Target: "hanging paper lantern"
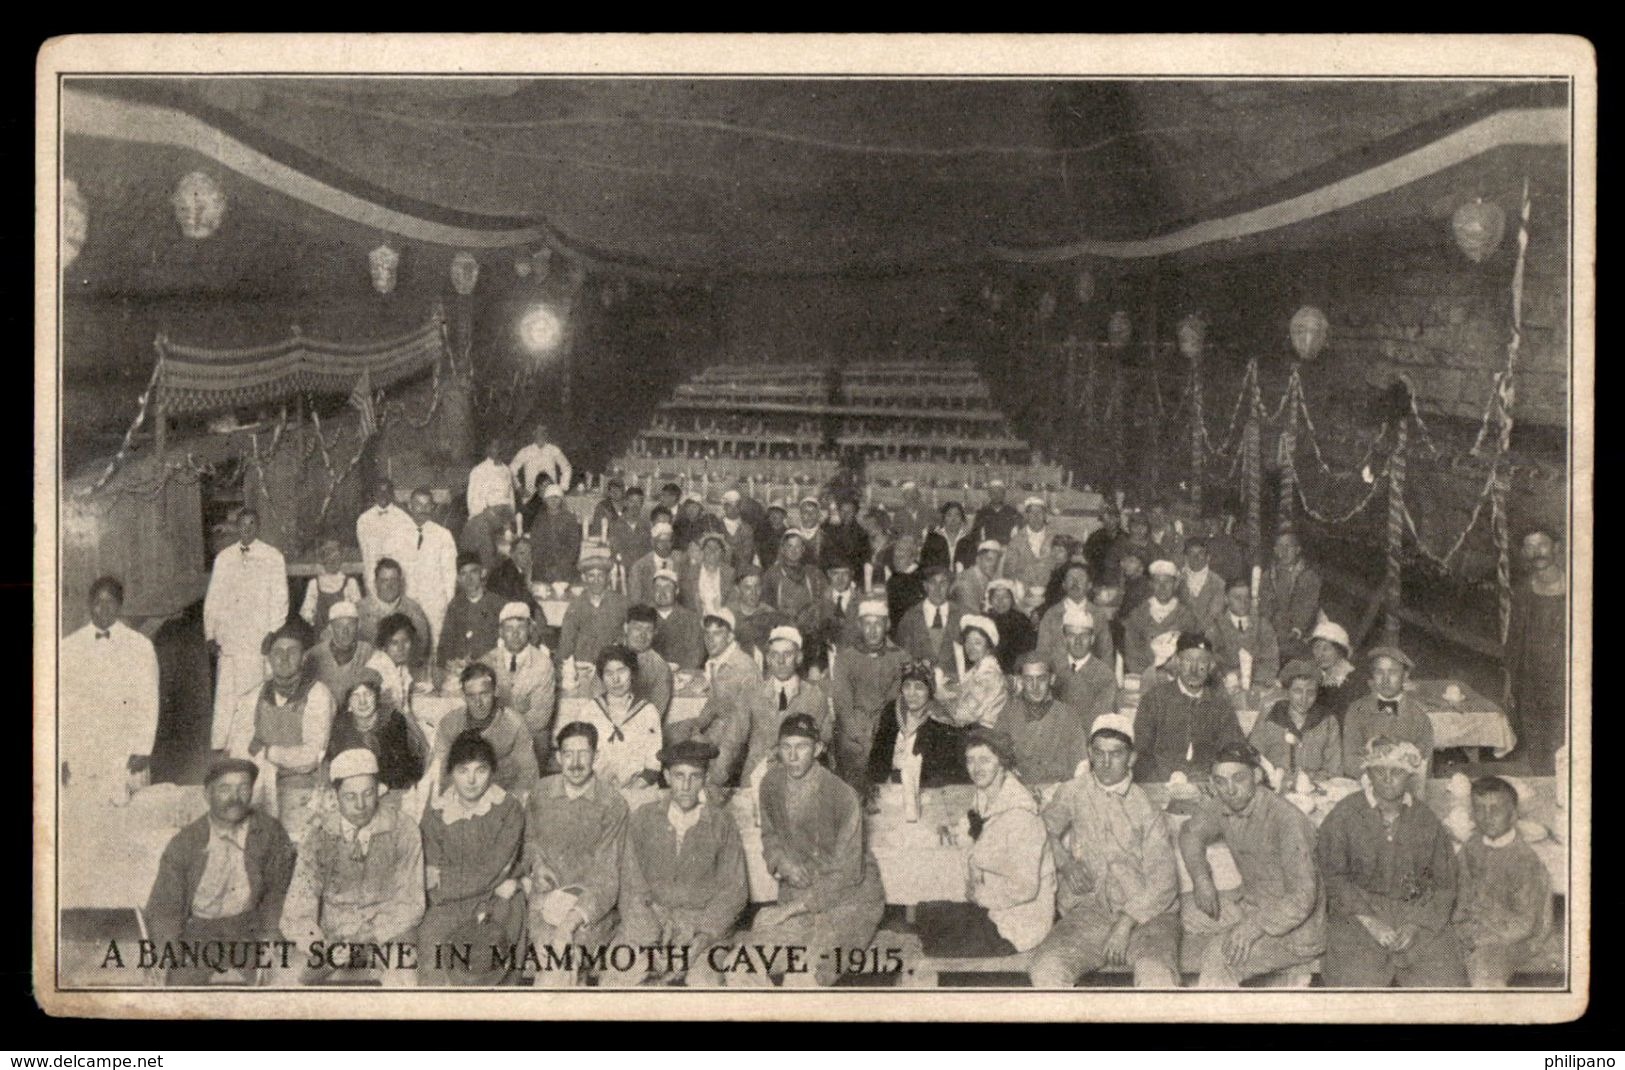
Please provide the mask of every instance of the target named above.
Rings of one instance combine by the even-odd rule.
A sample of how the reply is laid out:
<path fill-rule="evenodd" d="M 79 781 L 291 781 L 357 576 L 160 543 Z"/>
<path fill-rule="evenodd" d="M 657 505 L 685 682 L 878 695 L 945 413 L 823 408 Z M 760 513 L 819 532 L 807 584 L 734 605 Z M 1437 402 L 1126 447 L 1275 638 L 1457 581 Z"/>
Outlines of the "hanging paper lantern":
<path fill-rule="evenodd" d="M 467 296 L 472 293 L 477 283 L 480 267 L 479 263 L 473 254 L 466 251 L 459 251 L 453 258 L 451 264 L 451 277 L 454 289 L 460 296 Z"/>
<path fill-rule="evenodd" d="M 187 174 L 178 183 L 171 200 L 177 222 L 183 234 L 190 239 L 201 240 L 210 237 L 220 226 L 227 207 L 226 196 L 216 181 L 205 172 L 195 171 Z"/>
<path fill-rule="evenodd" d="M 521 278 L 528 278 L 532 272 L 533 267 L 531 259 L 522 255 L 514 261 L 513 266 L 516 275 Z"/>
<path fill-rule="evenodd" d="M 1087 306 L 1091 301 L 1095 292 L 1095 279 L 1091 270 L 1083 269 L 1077 276 L 1075 287 L 1076 297 L 1080 305 Z"/>
<path fill-rule="evenodd" d="M 1181 354 L 1189 359 L 1196 359 L 1203 352 L 1207 323 L 1200 313 L 1193 313 L 1183 318 L 1178 324 L 1177 333 L 1178 348 Z"/>
<path fill-rule="evenodd" d="M 1496 203 L 1477 198 L 1458 207 L 1452 218 L 1452 228 L 1456 242 L 1465 254 L 1475 263 L 1482 262 L 1495 251 L 1504 236 L 1506 224 L 1505 211 Z"/>
<path fill-rule="evenodd" d="M 378 293 L 386 295 L 394 290 L 397 280 L 397 271 L 400 259 L 399 253 L 386 243 L 369 252 L 369 268 L 373 284 Z"/>
<path fill-rule="evenodd" d="M 1128 345 L 1133 335 L 1132 319 L 1125 310 L 1118 310 L 1113 312 L 1108 322 L 1107 333 L 1109 345 L 1120 348 Z"/>
<path fill-rule="evenodd" d="M 1057 302 L 1052 292 L 1046 291 L 1040 297 L 1037 310 L 1040 320 L 1047 320 L 1056 312 Z"/>
<path fill-rule="evenodd" d="M 63 186 L 59 238 L 61 250 L 61 265 L 65 269 L 75 261 L 86 241 L 89 223 L 89 205 L 73 179 L 66 179 Z"/>
<path fill-rule="evenodd" d="M 1323 312 L 1316 307 L 1307 305 L 1300 308 L 1293 316 L 1290 323 L 1290 338 L 1294 349 L 1302 360 L 1312 360 L 1326 344 L 1329 331 L 1329 321 Z"/>
<path fill-rule="evenodd" d="M 600 290 L 600 300 L 603 307 L 607 309 L 611 308 L 615 304 L 616 298 L 615 288 L 609 285 L 603 285 Z"/>

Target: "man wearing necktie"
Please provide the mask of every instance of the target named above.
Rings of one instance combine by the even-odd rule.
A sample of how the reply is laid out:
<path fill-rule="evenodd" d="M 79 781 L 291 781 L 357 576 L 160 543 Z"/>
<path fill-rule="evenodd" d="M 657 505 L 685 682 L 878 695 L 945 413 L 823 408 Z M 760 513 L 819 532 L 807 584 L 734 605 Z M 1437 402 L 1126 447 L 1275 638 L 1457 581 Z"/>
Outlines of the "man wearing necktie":
<path fill-rule="evenodd" d="M 499 639 L 497 645 L 480 659 L 492 668 L 496 675 L 497 703 L 511 710 L 523 720 L 540 747 L 544 747 L 551 732 L 555 706 L 555 674 L 551 655 L 546 647 L 530 644 L 531 612 L 526 602 L 507 602 L 499 612 Z M 544 750 L 537 755 L 539 763 L 546 756 Z"/>
<path fill-rule="evenodd" d="M 372 593 L 377 565 L 380 559 L 398 554 L 410 542 L 416 544 L 416 526 L 410 516 L 396 504 L 393 484 L 387 480 L 380 480 L 372 489 L 373 500 L 371 505 L 361 513 L 356 522 L 357 543 L 362 553 L 364 582 L 368 585 L 368 594 Z"/>
<path fill-rule="evenodd" d="M 1423 759 L 1421 778 L 1427 778 L 1435 745 L 1432 725 L 1428 714 L 1404 688 L 1415 663 L 1398 647 L 1380 646 L 1370 652 L 1369 657 L 1372 692 L 1351 703 L 1345 714 L 1343 731 L 1344 768 L 1350 770 L 1361 769 L 1370 740 L 1379 736 L 1415 744 Z"/>
<path fill-rule="evenodd" d="M 820 737 L 827 746 L 833 737 L 833 719 L 831 703 L 822 684 L 802 678 L 798 671 L 802 659 L 803 641 L 799 629 L 782 625 L 771 632 L 765 658 L 767 679 L 746 696 L 750 713 L 749 734 L 745 763 L 740 775 L 740 785 L 751 784 L 761 764 L 773 756 L 777 743 L 780 724 L 788 717 L 798 713 L 810 715 L 820 730 Z"/>
<path fill-rule="evenodd" d="M 954 666 L 953 643 L 958 635 L 961 614 L 959 608 L 948 600 L 950 581 L 946 570 L 940 566 L 931 566 L 923 569 L 926 599 L 905 613 L 897 629 L 897 642 L 913 660 L 930 660 L 947 670 Z"/>

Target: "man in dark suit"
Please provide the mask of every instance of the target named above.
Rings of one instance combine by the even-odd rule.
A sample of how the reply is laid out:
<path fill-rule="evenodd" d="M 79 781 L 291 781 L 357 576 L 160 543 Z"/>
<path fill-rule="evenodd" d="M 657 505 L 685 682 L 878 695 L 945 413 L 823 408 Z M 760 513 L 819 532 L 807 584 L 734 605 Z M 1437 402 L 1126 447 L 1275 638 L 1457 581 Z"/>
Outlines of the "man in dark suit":
<path fill-rule="evenodd" d="M 923 570 L 925 599 L 904 614 L 897 633 L 898 644 L 915 660 L 930 660 L 941 667 L 948 668 L 955 664 L 953 645 L 959 634 L 960 610 L 948 600 L 949 584 L 947 571 L 938 565 Z"/>

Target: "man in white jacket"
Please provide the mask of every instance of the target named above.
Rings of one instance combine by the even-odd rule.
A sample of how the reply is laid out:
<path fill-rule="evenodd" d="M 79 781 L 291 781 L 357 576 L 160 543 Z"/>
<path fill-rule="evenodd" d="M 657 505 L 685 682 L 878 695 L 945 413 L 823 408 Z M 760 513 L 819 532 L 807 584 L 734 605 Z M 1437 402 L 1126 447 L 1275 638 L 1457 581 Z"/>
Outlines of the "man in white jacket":
<path fill-rule="evenodd" d="M 215 559 L 204 604 L 204 636 L 218 659 L 211 748 L 224 750 L 238 698 L 263 683 L 266 674 L 261 646 L 267 634 L 281 627 L 289 615 L 288 581 L 284 557 L 278 549 L 258 539 L 259 516 L 256 510 L 244 508 L 237 516 L 238 541 L 220 552 Z"/>
<path fill-rule="evenodd" d="M 408 506 L 414 526 L 402 545 L 396 549 L 406 583 L 406 593 L 422 607 L 431 628 L 430 645 L 437 649 L 446 610 L 456 591 L 458 552 L 456 542 L 450 531 L 433 520 L 435 505 L 431 491 L 424 486 L 413 491 Z"/>
<path fill-rule="evenodd" d="M 93 583 L 89 592 L 90 622 L 63 639 L 59 647 L 58 716 L 62 781 L 69 791 L 95 792 L 121 805 L 135 791 L 150 783 L 150 764 L 159 716 L 159 671 L 153 644 L 141 633 L 119 621 L 124 599 L 124 587 L 115 577 L 102 576 Z"/>
<path fill-rule="evenodd" d="M 378 561 L 384 557 L 396 558 L 409 539 L 415 542 L 416 528 L 411 517 L 395 503 L 393 484 L 387 480 L 381 480 L 372 487 L 373 502 L 356 520 L 357 544 L 362 552 L 363 566 L 362 578 L 369 594 L 374 593 L 373 587 Z"/>

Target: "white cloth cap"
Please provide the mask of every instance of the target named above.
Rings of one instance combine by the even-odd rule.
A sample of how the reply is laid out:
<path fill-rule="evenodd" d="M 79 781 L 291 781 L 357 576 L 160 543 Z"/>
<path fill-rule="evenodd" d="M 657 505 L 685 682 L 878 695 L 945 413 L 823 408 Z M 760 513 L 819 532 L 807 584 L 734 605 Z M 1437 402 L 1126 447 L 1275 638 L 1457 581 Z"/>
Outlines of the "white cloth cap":
<path fill-rule="evenodd" d="M 1063 612 L 1062 624 L 1063 630 L 1071 630 L 1094 629 L 1096 625 L 1093 617 L 1085 607 L 1076 606 L 1068 604 Z"/>
<path fill-rule="evenodd" d="M 1044 499 L 1035 495 L 1026 498 L 1023 503 L 1023 511 L 1033 507 L 1048 508 L 1047 504 Z"/>
<path fill-rule="evenodd" d="M 531 611 L 527 604 L 515 601 L 504 604 L 499 614 L 499 623 L 517 619 L 529 621 L 531 617 Z"/>
<path fill-rule="evenodd" d="M 987 483 L 988 488 L 1004 488 L 1006 485 L 1005 481 L 1001 479 L 995 478 Z"/>
<path fill-rule="evenodd" d="M 675 585 L 680 582 L 677 574 L 672 570 L 668 568 L 660 568 L 653 573 L 652 580 L 666 579 Z"/>
<path fill-rule="evenodd" d="M 780 626 L 773 628 L 769 636 L 769 644 L 777 642 L 789 642 L 799 649 L 803 646 L 802 635 L 797 628 L 790 626 Z"/>
<path fill-rule="evenodd" d="M 899 489 L 905 491 L 913 489 L 917 489 L 917 483 L 913 480 L 905 480 L 902 484 L 901 482 Z"/>
<path fill-rule="evenodd" d="M 705 619 L 714 618 L 719 619 L 725 622 L 731 630 L 736 626 L 736 620 L 735 615 L 731 609 L 724 607 L 710 611 L 704 614 Z"/>
<path fill-rule="evenodd" d="M 799 503 L 800 505 L 811 504 L 821 507 L 821 503 L 817 497 L 809 495 L 801 499 Z"/>
<path fill-rule="evenodd" d="M 1368 742 L 1362 762 L 1362 769 L 1377 766 L 1395 768 L 1414 774 L 1423 771 L 1424 762 L 1419 749 L 1410 741 L 1397 741 L 1383 737 L 1376 737 Z"/>
<path fill-rule="evenodd" d="M 973 628 L 983 632 L 995 647 L 1000 643 L 998 628 L 990 618 L 979 615 L 966 615 L 961 617 L 959 624 L 961 635 L 967 630 Z"/>
<path fill-rule="evenodd" d="M 1150 576 L 1166 576 L 1176 578 L 1180 575 L 1179 569 L 1173 562 L 1166 560 L 1159 560 L 1152 563 L 1147 570 Z"/>
<path fill-rule="evenodd" d="M 990 595 L 997 590 L 1007 590 L 1019 601 L 1023 593 L 1023 584 L 1018 580 L 1002 577 L 989 581 L 986 587 L 986 593 Z"/>
<path fill-rule="evenodd" d="M 670 536 L 674 534 L 674 530 L 671 524 L 664 521 L 653 524 L 650 530 L 651 539 L 663 536 Z"/>
<path fill-rule="evenodd" d="M 1133 741 L 1134 737 L 1133 720 L 1127 716 L 1113 712 L 1099 715 L 1093 722 L 1088 734 L 1092 738 L 1095 733 L 1104 730 L 1112 730 L 1123 734 Z"/>
<path fill-rule="evenodd" d="M 353 776 L 371 775 L 376 777 L 379 773 L 379 766 L 376 756 L 369 750 L 362 748 L 353 748 L 344 751 L 334 757 L 330 764 L 330 780 L 336 784 Z"/>
<path fill-rule="evenodd" d="M 329 621 L 341 619 L 358 619 L 359 615 L 356 605 L 346 600 L 340 600 L 330 608 L 328 616 Z"/>
<path fill-rule="evenodd" d="M 985 539 L 978 546 L 977 552 L 980 553 L 985 551 L 1000 552 L 1004 550 L 1003 546 L 999 541 L 992 539 Z"/>
<path fill-rule="evenodd" d="M 723 493 L 722 498 L 722 502 L 738 502 L 742 500 L 742 496 L 738 490 L 730 489 Z"/>
<path fill-rule="evenodd" d="M 1322 639 L 1338 644 L 1347 652 L 1352 649 L 1347 631 L 1340 625 L 1329 620 L 1324 620 L 1316 625 L 1311 634 L 1311 640 Z"/>
<path fill-rule="evenodd" d="M 562 490 L 557 483 L 549 483 L 542 489 L 542 498 L 555 497 L 561 498 L 564 496 Z"/>
<path fill-rule="evenodd" d="M 860 619 L 864 617 L 872 617 L 889 618 L 889 612 L 887 602 L 878 600 L 865 600 L 860 603 L 858 609 L 858 615 Z"/>

